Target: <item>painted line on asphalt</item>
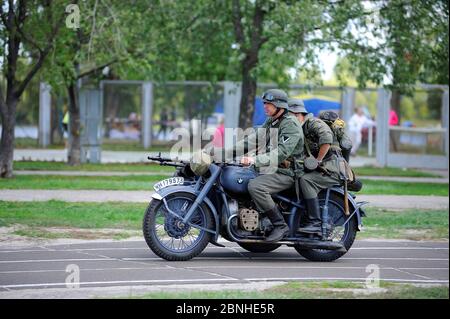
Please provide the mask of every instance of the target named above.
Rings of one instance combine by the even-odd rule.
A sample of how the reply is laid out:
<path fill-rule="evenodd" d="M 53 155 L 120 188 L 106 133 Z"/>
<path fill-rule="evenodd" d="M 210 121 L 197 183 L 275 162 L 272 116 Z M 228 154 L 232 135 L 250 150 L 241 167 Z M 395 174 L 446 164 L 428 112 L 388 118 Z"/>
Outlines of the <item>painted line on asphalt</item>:
<path fill-rule="evenodd" d="M 304 280 L 330 280 L 328 281 L 337 280 L 360 281 L 366 282 L 367 277 L 322 277 L 282 277 L 278 278 L 247 278 L 243 279 L 251 282 L 262 281 L 283 281 Z M 408 279 L 386 278 L 380 278 L 381 281 L 403 282 L 420 283 L 449 283 L 449 280 L 424 280 Z"/>
<path fill-rule="evenodd" d="M 305 260 L 304 258 L 298 257 L 275 257 L 277 256 L 265 257 L 254 256 L 244 257 L 203 257 L 195 257 L 195 260 L 245 260 L 249 259 L 254 260 Z M 343 257 L 338 260 L 415 260 L 438 261 L 448 261 L 450 258 L 424 258 L 416 257 L 418 258 L 410 257 Z M 157 260 L 162 260 L 158 257 L 142 257 L 140 258 L 123 258 L 120 260 L 129 261 L 134 261 Z"/>
<path fill-rule="evenodd" d="M 86 282 L 80 282 L 79 284 L 80 286 L 85 285 L 94 285 L 115 284 L 142 284 L 149 283 L 147 284 L 156 283 L 179 283 L 186 282 L 184 283 L 197 282 L 203 282 L 226 281 L 240 281 L 237 279 L 213 278 L 215 279 L 184 279 L 162 280 L 146 280 L 124 281 L 108 281 Z M 67 283 L 52 283 L 30 284 L 6 285 L 1 285 L 0 288 L 15 288 L 34 287 L 38 287 L 61 286 L 67 286 Z M 72 283 L 69 284 L 72 285 Z"/>
<path fill-rule="evenodd" d="M 27 260 L 18 260 L 4 261 L 0 261 L 1 264 L 12 263 L 27 263 L 40 262 L 58 262 L 77 261 L 116 261 L 121 259 L 111 258 L 87 258 L 85 259 L 55 259 Z"/>
<path fill-rule="evenodd" d="M 258 266 L 258 269 L 312 269 L 316 270 L 325 269 L 366 269 L 366 267 L 359 266 L 298 266 L 267 266 L 261 265 L 263 266 Z M 188 269 L 203 269 L 207 268 L 226 269 L 254 269 L 254 266 L 241 266 L 237 265 L 221 266 L 214 265 L 210 266 L 205 265 L 203 266 L 194 266 L 182 267 Z M 381 267 L 378 269 L 391 270 L 397 269 L 406 270 L 449 270 L 449 268 L 439 267 L 426 267 L 420 268 L 414 267 L 416 268 L 403 267 L 399 268 L 389 267 Z"/>
<path fill-rule="evenodd" d="M 107 268 L 87 268 L 85 269 L 81 268 L 79 272 L 96 271 L 111 271 L 122 270 L 126 271 L 133 270 L 166 270 L 173 269 L 171 270 L 196 269 L 205 269 L 209 268 L 220 269 L 254 269 L 254 266 L 236 266 L 231 265 L 227 266 L 193 266 L 180 268 L 172 267 L 164 266 L 166 267 L 151 267 L 153 266 L 145 267 L 123 267 L 113 268 L 115 267 Z M 365 270 L 367 267 L 359 267 L 335 266 L 337 267 L 329 266 L 258 266 L 258 269 L 315 269 L 313 270 L 330 269 Z M 49 270 L 32 270 L 10 271 L 0 271 L 0 274 L 9 274 L 32 273 L 41 273 L 62 272 L 66 272 L 65 269 L 51 269 Z M 408 267 L 395 268 L 393 267 L 380 267 L 379 270 L 449 270 L 449 268 L 435 267 L 412 268 Z M 215 275 L 219 275 L 214 273 L 213 273 Z"/>
<path fill-rule="evenodd" d="M 234 281 L 264 282 L 269 281 L 287 281 L 302 280 L 309 281 L 318 280 L 322 281 L 324 280 L 331 281 L 340 280 L 365 282 L 368 277 L 282 277 L 278 278 L 272 277 L 267 278 L 250 278 L 236 279 L 232 278 L 228 279 L 223 278 L 209 279 L 190 279 L 168 280 L 146 280 L 124 281 L 108 281 L 86 282 L 79 282 L 80 286 L 92 285 L 135 284 L 174 283 L 203 283 L 221 281 L 221 282 Z M 40 284 L 25 284 L 5 285 L 1 285 L 0 288 L 8 289 L 15 288 L 24 288 L 28 287 L 32 288 L 45 287 L 51 287 L 60 286 L 67 287 L 67 283 L 42 283 Z M 420 283 L 435 283 L 448 284 L 449 280 L 429 280 L 409 279 L 387 278 L 380 278 L 380 280 L 390 282 Z"/>
<path fill-rule="evenodd" d="M 80 268 L 80 272 L 91 271 L 105 271 L 124 270 L 128 271 L 131 270 L 167 270 L 171 268 L 165 267 L 143 267 L 141 268 L 131 267 L 129 268 L 91 268 L 93 269 L 85 268 L 87 269 Z M 11 271 L 0 271 L 0 274 L 11 274 L 30 273 L 41 273 L 62 272 L 66 272 L 66 270 L 64 269 L 53 269 L 49 270 L 33 270 Z"/>
<path fill-rule="evenodd" d="M 12 250 L 0 251 L 0 253 L 9 253 L 42 252 L 59 252 L 57 251 L 66 252 L 91 251 L 107 251 L 138 250 L 151 250 L 147 247 L 134 247 L 126 248 L 120 247 L 122 248 L 82 248 L 78 249 L 74 248 L 70 249 L 59 249 L 37 250 Z M 449 250 L 449 247 L 421 247 L 416 247 L 353 247 L 349 250 Z M 225 248 L 236 248 L 241 250 L 246 252 L 246 250 L 237 246 L 228 246 L 224 247 L 207 247 L 206 250 L 222 250 Z M 287 250 L 291 251 L 295 248 L 291 247 L 281 247 L 276 249 L 278 251 L 283 250 Z"/>
<path fill-rule="evenodd" d="M 396 268 L 394 268 L 394 270 L 404 274 L 415 276 L 421 278 L 428 280 L 433 280 L 433 278 L 426 276 L 425 276 L 418 274 L 403 270 Z"/>
<path fill-rule="evenodd" d="M 111 257 L 109 258 L 88 258 L 84 259 L 80 258 L 74 259 L 46 259 L 24 260 L 16 260 L 0 261 L 0 264 L 15 263 L 31 263 L 35 262 L 39 263 L 44 262 L 56 262 L 79 261 L 130 261 L 163 260 L 159 257 L 151 257 L 129 258 L 115 258 Z M 278 257 L 274 256 L 270 257 L 255 256 L 243 257 L 200 257 L 202 256 L 194 258 L 197 260 L 249 260 L 247 259 L 256 260 L 305 260 L 304 258 L 298 257 Z M 450 258 L 432 258 L 410 257 L 343 257 L 339 260 L 415 260 L 438 261 L 448 261 Z"/>

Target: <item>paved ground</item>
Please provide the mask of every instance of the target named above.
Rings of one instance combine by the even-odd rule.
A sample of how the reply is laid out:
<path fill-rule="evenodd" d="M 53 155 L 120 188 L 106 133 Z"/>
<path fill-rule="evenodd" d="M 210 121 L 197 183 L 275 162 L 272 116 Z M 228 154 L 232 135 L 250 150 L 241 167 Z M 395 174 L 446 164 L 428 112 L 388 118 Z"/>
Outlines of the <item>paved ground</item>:
<path fill-rule="evenodd" d="M 22 190 L 0 190 L 0 200 L 9 201 L 37 201 L 58 200 L 72 202 L 103 202 L 112 201 L 135 202 L 149 202 L 154 191 L 129 191 L 107 190 Z M 448 209 L 449 206 L 448 197 L 442 196 L 388 195 L 357 195 L 356 201 L 369 201 L 368 206 L 373 207 L 392 209 Z"/>
<path fill-rule="evenodd" d="M 209 245 L 202 254 L 190 261 L 184 262 L 168 262 L 154 255 L 142 241 L 116 241 L 30 247 L 23 248 L 13 247 L 0 249 L 0 298 L 20 298 L 87 297 L 97 295 L 109 295 L 105 290 L 97 287 L 108 287 L 107 291 L 125 295 L 134 287 L 141 287 L 134 290 L 142 292 L 152 288 L 196 288 L 199 284 L 205 288 L 210 284 L 216 284 L 217 288 L 229 287 L 250 289 L 265 288 L 270 284 L 295 280 L 336 280 L 365 281 L 370 272 L 365 270 L 368 265 L 377 265 L 381 279 L 397 282 L 428 284 L 449 284 L 449 242 L 377 241 L 357 241 L 349 252 L 339 260 L 331 263 L 315 263 L 305 260 L 292 248 L 283 246 L 271 253 L 261 254 L 247 252 L 233 243 L 226 243 L 226 248 Z M 80 289 L 68 289 L 66 283 L 73 284 L 69 275 L 73 274 L 74 267 L 79 267 Z"/>

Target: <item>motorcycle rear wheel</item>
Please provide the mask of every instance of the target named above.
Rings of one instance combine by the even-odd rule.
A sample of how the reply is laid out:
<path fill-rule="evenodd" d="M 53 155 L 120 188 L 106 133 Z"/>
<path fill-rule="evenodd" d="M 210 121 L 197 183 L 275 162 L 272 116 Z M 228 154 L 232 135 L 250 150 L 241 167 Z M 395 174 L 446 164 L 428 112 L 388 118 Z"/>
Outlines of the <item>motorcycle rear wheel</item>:
<path fill-rule="evenodd" d="M 152 199 L 146 211 L 143 221 L 143 234 L 147 244 L 152 251 L 158 256 L 169 261 L 184 261 L 192 259 L 203 251 L 211 239 L 211 233 L 202 230 L 189 225 L 184 225 L 181 220 L 169 213 L 166 209 L 163 201 Z M 165 199 L 169 208 L 176 213 L 181 215 L 185 215 L 197 197 L 189 193 L 176 193 L 167 196 Z M 191 223 L 207 229 L 212 229 L 214 224 L 212 214 L 206 204 L 202 203 L 197 209 L 191 219 Z"/>
<path fill-rule="evenodd" d="M 330 262 L 336 260 L 344 255 L 347 252 L 343 252 L 334 250 L 312 249 L 305 249 L 300 246 L 294 246 L 297 252 L 302 256 L 311 261 L 326 262 Z M 333 218 L 333 223 L 337 226 L 342 225 L 348 218 L 344 213 L 344 200 L 343 195 L 339 195 L 332 193 L 329 200 L 329 218 Z M 344 245 L 347 251 L 351 248 L 356 237 L 357 229 L 357 220 L 356 215 L 353 215 L 344 228 L 344 232 L 339 240 L 336 240 Z M 319 196 L 320 207 L 322 208 L 325 202 L 325 197 L 321 193 Z"/>

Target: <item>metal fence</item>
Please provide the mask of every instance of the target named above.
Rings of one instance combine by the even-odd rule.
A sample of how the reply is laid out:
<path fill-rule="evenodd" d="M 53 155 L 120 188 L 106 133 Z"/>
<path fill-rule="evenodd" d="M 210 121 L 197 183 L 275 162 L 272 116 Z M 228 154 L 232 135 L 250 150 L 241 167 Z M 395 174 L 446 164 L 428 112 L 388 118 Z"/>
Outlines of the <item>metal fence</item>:
<path fill-rule="evenodd" d="M 313 87 L 301 85 L 289 85 L 288 89 L 289 96 L 303 98 L 306 106 L 320 104 L 320 108 L 313 108 L 316 113 L 329 108 L 338 112 L 347 123 L 348 132 L 359 146 L 355 153 L 359 156 L 376 156 L 376 161 L 383 166 L 448 168 L 448 86 L 420 86 L 411 95 L 394 95 L 384 89 L 363 89 L 332 87 Z M 144 81 L 101 81 L 100 86 L 100 100 L 91 102 L 101 105 L 103 116 L 101 122 L 101 143 L 131 142 L 146 148 L 151 146 L 166 145 L 176 142 L 177 136 L 171 134 L 172 130 L 179 127 L 196 131 L 195 123 L 201 123 L 202 128 L 216 128 L 222 121 L 227 128 L 236 128 L 238 123 L 241 88 L 240 83 L 228 82 L 213 83 L 188 81 L 180 82 L 155 83 Z M 46 119 L 45 115 L 48 111 L 49 95 L 47 87 L 41 85 L 41 118 Z M 258 84 L 257 97 L 265 90 L 277 86 L 272 84 Z M 260 98 L 256 97 L 256 112 L 262 112 Z M 355 114 L 357 109 L 366 120 L 361 124 Z M 40 131 L 45 132 L 45 119 L 40 122 Z M 225 135 L 225 144 L 233 137 Z"/>

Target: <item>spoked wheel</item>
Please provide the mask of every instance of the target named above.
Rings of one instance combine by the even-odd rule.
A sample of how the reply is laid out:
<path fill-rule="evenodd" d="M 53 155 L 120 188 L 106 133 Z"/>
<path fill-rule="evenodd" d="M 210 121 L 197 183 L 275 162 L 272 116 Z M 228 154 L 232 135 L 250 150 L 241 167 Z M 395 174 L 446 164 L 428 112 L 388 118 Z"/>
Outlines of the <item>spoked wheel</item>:
<path fill-rule="evenodd" d="M 238 245 L 245 249 L 245 250 L 256 253 L 267 253 L 272 251 L 280 247 L 282 245 L 278 244 L 268 243 L 267 244 L 255 243 L 238 243 Z"/>
<path fill-rule="evenodd" d="M 167 196 L 165 199 L 167 207 L 163 201 L 153 199 L 150 203 L 145 214 L 143 224 L 143 234 L 148 246 L 154 253 L 160 257 L 170 261 L 182 261 L 191 259 L 201 253 L 208 244 L 211 238 L 211 234 L 203 229 L 212 229 L 213 223 L 210 210 L 205 204 L 201 204 L 194 213 L 189 223 L 185 223 L 179 218 L 168 211 L 170 211 L 184 217 L 195 200 L 195 196 L 188 193 L 178 193 Z"/>
<path fill-rule="evenodd" d="M 346 224 L 348 218 L 344 212 L 344 200 L 343 195 L 339 195 L 331 193 L 329 198 L 328 207 L 328 222 L 330 226 L 327 240 L 328 239 L 336 242 L 340 242 L 348 251 L 352 245 L 355 239 L 357 230 L 357 219 L 355 214 Z M 333 250 L 313 249 L 305 249 L 300 246 L 294 246 L 298 253 L 309 260 L 314 261 L 328 262 L 333 261 L 343 256 L 345 252 Z M 319 199 L 321 210 L 325 203 L 325 198 L 324 194 L 319 194 Z"/>

